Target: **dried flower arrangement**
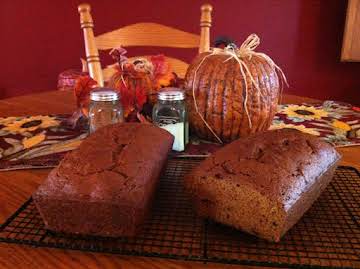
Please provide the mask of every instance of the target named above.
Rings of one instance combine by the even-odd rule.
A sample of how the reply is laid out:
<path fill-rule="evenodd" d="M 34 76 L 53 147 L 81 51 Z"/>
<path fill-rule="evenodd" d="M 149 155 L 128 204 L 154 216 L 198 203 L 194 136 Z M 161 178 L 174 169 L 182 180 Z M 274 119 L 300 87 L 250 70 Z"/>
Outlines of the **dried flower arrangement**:
<path fill-rule="evenodd" d="M 136 58 L 131 60 L 125 56 L 127 52 L 124 48 L 120 47 L 110 51 L 110 54 L 117 63 L 115 67 L 116 71 L 108 82 L 106 86 L 112 88 L 117 91 L 120 95 L 126 121 L 141 121 L 149 120 L 151 116 L 152 107 L 156 101 L 156 95 L 160 88 L 169 86 L 178 87 L 181 81 L 173 71 L 170 65 L 166 60 L 166 57 L 161 54 L 148 57 Z M 73 126 L 81 116 L 87 116 L 91 90 L 97 86 L 97 82 L 88 75 L 78 77 L 75 85 L 74 90 L 78 110 L 74 114 L 71 120 Z"/>

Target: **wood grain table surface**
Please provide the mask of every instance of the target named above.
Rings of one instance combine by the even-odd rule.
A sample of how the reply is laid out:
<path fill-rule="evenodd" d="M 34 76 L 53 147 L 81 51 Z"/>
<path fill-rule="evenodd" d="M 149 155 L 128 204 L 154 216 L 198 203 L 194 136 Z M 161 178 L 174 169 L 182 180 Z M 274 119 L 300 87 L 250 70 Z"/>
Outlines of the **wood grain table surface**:
<path fill-rule="evenodd" d="M 200 262 L 190 262 L 174 260 L 154 258 L 136 257 L 115 255 L 63 250 L 46 248 L 34 248 L 32 247 L 1 243 L 0 246 L 0 268 L 110 268 L 161 268 L 165 269 L 200 268 L 255 268 L 255 267 L 231 265 L 225 265 L 212 263 L 208 264 L 204 264 Z M 0 117 L 11 116 L 50 114 L 72 113 L 75 109 L 75 105 L 74 98 L 71 92 L 50 91 L 52 92 L 46 92 L 0 100 Z M 37 187 L 47 176 L 49 169 L 41 169 L 39 170 L 26 170 L 3 172 L 0 173 L 0 223 L 2 223 L 21 205 L 27 200 Z M 340 148 L 337 150 L 343 155 L 342 164 L 355 167 L 360 171 L 360 146 Z M 284 95 L 283 99 L 283 103 L 313 102 L 317 100 L 309 98 L 290 95 Z"/>

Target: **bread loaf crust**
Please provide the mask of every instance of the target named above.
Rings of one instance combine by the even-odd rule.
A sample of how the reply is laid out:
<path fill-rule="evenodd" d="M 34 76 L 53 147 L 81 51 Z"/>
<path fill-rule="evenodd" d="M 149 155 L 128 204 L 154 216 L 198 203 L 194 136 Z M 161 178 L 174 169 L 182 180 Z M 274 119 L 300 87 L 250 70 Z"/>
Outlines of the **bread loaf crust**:
<path fill-rule="evenodd" d="M 164 130 L 151 125 L 134 123 L 121 123 L 102 128 L 83 141 L 79 148 L 66 155 L 59 165 L 50 172 L 49 176 L 33 195 L 35 203 L 48 229 L 60 232 L 88 234 L 106 236 L 132 236 L 137 233 L 149 211 L 151 203 L 162 168 L 166 162 L 168 153 L 171 149 L 173 141 L 173 136 Z"/>
<path fill-rule="evenodd" d="M 279 241 L 282 235 L 295 224 L 319 196 L 331 179 L 338 163 L 340 156 L 332 146 L 311 135 L 304 134 L 296 130 L 284 129 L 261 133 L 235 141 L 221 149 L 204 161 L 185 178 L 185 185 L 193 200 L 195 207 L 201 215 L 245 231 L 271 241 Z"/>

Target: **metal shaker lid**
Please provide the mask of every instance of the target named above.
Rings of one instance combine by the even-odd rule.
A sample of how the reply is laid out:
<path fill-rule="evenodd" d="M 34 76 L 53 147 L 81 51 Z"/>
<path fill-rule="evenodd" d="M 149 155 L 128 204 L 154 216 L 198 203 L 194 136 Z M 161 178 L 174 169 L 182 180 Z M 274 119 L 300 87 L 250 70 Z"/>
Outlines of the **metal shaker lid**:
<path fill-rule="evenodd" d="M 184 91 L 178 88 L 164 88 L 159 92 L 158 93 L 158 98 L 159 100 L 172 101 L 178 101 L 183 100 L 185 99 L 185 95 Z"/>
<path fill-rule="evenodd" d="M 90 100 L 95 101 L 115 101 L 120 99 L 120 97 L 118 93 L 112 89 L 110 88 L 95 88 L 90 94 Z"/>

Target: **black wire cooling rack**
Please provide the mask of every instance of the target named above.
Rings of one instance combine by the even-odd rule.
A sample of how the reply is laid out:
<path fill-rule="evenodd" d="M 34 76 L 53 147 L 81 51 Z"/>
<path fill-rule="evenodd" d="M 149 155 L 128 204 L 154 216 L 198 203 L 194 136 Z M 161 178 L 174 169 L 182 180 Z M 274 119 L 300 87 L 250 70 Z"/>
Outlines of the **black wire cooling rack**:
<path fill-rule="evenodd" d="M 339 167 L 333 180 L 326 190 L 313 206 L 305 215 L 298 224 L 287 233 L 280 243 L 270 243 L 225 226 L 208 221 L 197 217 L 187 196 L 183 191 L 182 176 L 198 163 L 200 159 L 184 159 L 177 158 L 169 160 L 167 168 L 162 178 L 154 204 L 151 218 L 146 222 L 142 233 L 135 238 L 119 238 L 115 239 L 99 237 L 78 236 L 53 233 L 45 229 L 41 218 L 31 198 L 9 218 L 0 228 L 0 242 L 25 244 L 37 247 L 48 247 L 110 253 L 213 262 L 263 266 L 306 268 L 332 267 L 337 268 L 360 268 L 360 175 L 357 170 L 347 167 Z"/>

